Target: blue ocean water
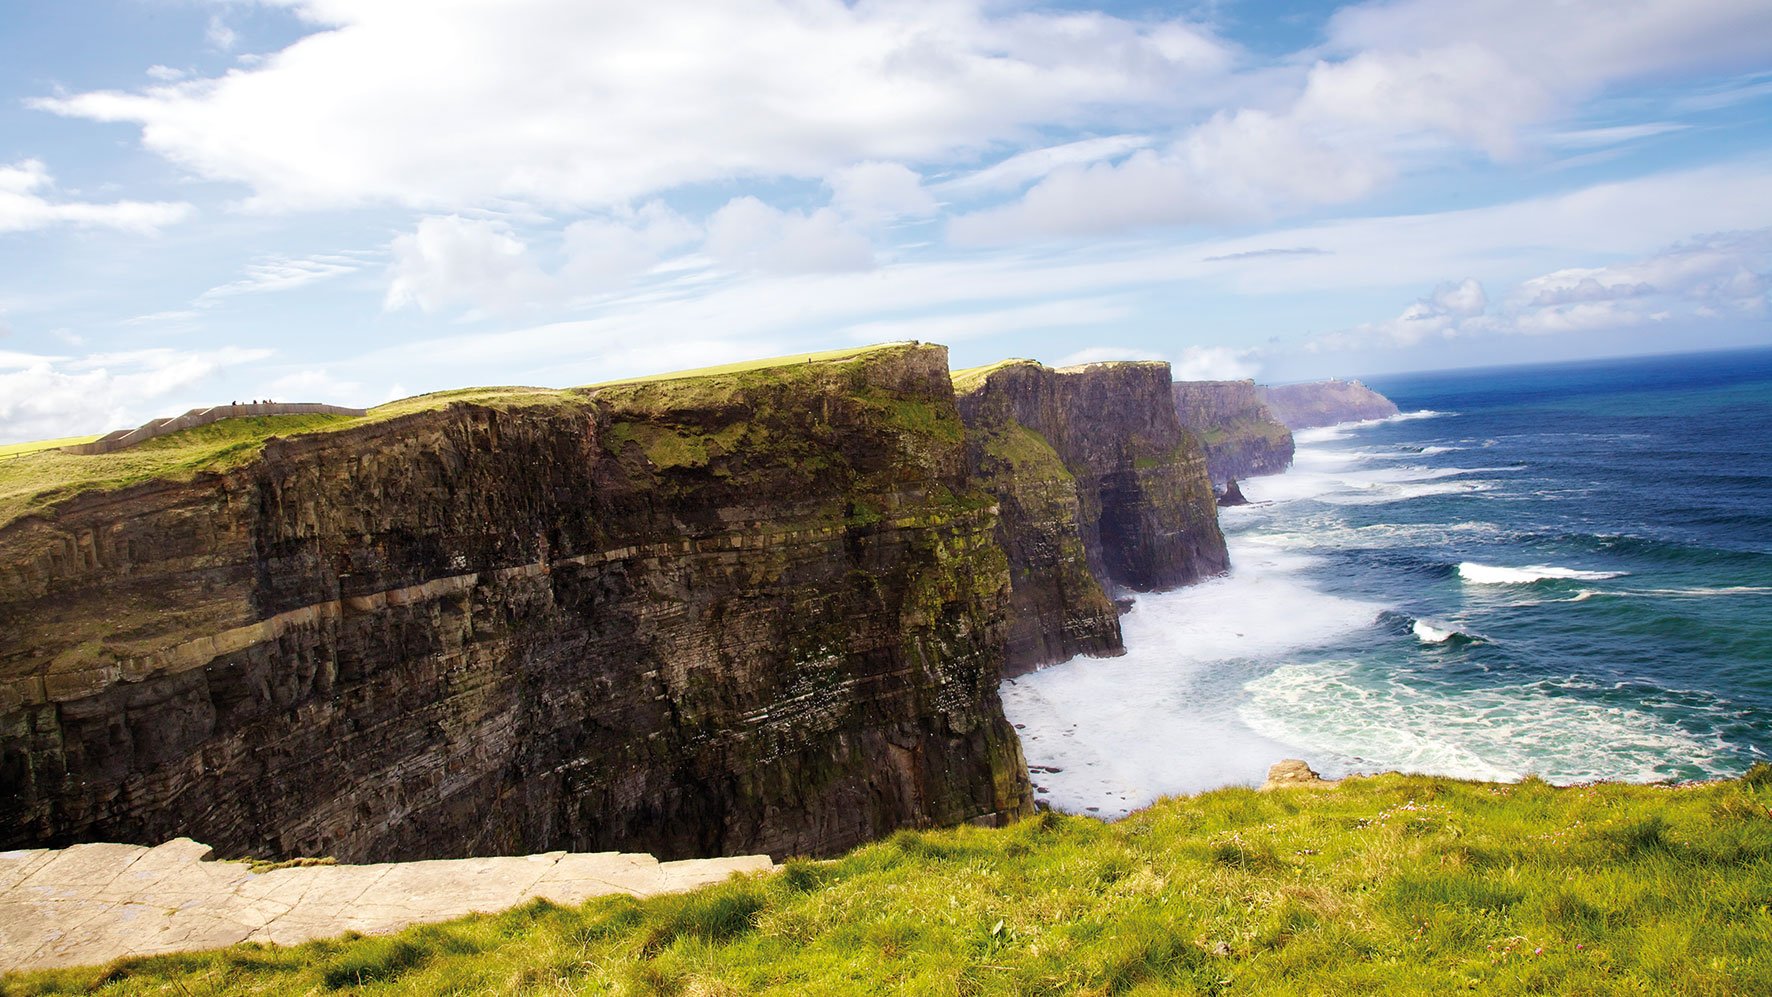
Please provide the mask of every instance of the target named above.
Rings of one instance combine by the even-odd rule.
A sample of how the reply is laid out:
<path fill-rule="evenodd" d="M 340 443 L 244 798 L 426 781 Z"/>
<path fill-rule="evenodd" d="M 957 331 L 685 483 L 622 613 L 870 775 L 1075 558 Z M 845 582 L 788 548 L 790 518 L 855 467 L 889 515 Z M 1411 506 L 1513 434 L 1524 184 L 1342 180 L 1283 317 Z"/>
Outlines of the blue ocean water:
<path fill-rule="evenodd" d="M 1167 794 L 1256 781 L 1280 757 L 1302 757 L 1326 775 L 1397 769 L 1505 781 L 1535 774 L 1552 781 L 1693 779 L 1737 774 L 1772 751 L 1772 349 L 1385 378 L 1371 382 L 1403 408 L 1402 418 L 1298 433 L 1299 454 L 1291 472 L 1242 483 L 1254 504 L 1222 515 L 1235 566 L 1229 577 L 1174 593 L 1143 597 L 1124 620 L 1129 654 L 1115 659 L 1079 659 L 1003 685 L 1042 796 L 1060 809 L 1117 814 Z"/>

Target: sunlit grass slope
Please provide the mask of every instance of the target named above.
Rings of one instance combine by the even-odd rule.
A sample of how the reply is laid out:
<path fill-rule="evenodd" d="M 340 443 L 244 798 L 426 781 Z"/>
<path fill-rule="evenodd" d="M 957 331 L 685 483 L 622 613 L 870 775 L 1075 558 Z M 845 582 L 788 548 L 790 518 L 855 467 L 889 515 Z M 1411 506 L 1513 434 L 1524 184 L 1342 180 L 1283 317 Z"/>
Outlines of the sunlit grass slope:
<path fill-rule="evenodd" d="M 1557 789 L 1536 781 L 1502 786 L 1393 775 L 1351 781 L 1336 789 L 1230 790 L 1163 802 L 1116 824 L 1048 814 L 1006 829 L 902 833 L 831 863 L 792 863 L 780 873 L 653 900 L 605 899 L 567 910 L 544 903 L 383 937 L 340 940 L 284 949 L 250 947 L 9 979 L 7 993 L 222 994 L 386 993 L 793 994 L 1432 993 L 1470 989 L 1495 993 L 1772 994 L 1772 767 L 1762 765 L 1744 781 L 1679 788 L 1611 785 Z"/>
<path fill-rule="evenodd" d="M 255 458 L 269 439 L 354 428 L 465 402 L 506 409 L 533 406 L 586 404 L 586 391 L 613 389 L 623 385 L 660 386 L 667 382 L 691 382 L 729 379 L 735 375 L 759 376 L 772 368 L 842 362 L 906 344 L 886 344 L 748 361 L 611 382 L 575 389 L 524 387 L 479 387 L 435 392 L 395 401 L 370 409 L 366 416 L 298 415 L 230 419 L 160 437 L 112 454 L 78 455 L 59 452 L 53 448 L 97 438 L 85 437 L 0 446 L 0 526 L 79 493 L 110 490 L 154 480 L 188 480 L 200 472 L 229 470 Z"/>

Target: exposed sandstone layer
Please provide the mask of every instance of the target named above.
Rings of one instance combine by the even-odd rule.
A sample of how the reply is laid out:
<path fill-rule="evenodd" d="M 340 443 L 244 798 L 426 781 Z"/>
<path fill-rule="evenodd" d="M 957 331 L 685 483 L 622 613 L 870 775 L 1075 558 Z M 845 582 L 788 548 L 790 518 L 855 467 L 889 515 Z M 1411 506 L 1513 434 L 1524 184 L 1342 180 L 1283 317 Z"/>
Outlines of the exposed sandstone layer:
<path fill-rule="evenodd" d="M 1265 387 L 1261 388 L 1262 399 L 1277 418 L 1292 430 L 1328 426 L 1346 422 L 1386 418 L 1398 414 L 1397 406 L 1388 399 L 1358 381 L 1327 380 L 1318 382 Z"/>
<path fill-rule="evenodd" d="M 1148 591 L 1177 587 L 1226 571 L 1229 563 L 1200 443 L 1176 421 L 1166 363 L 1117 363 L 1053 369 L 1031 361 L 1012 361 L 956 376 L 960 410 L 973 439 L 972 459 L 981 483 L 999 502 L 998 536 L 1010 563 L 1012 608 L 1006 674 L 1013 675 L 1074 656 L 1124 653 L 1117 616 L 1108 596 L 1117 589 Z"/>
<path fill-rule="evenodd" d="M 1030 811 L 1025 763 L 997 699 L 1010 581 L 989 498 L 975 489 L 942 348 L 911 345 L 872 351 L 855 360 L 592 389 L 554 404 L 507 408 L 462 404 L 338 432 L 272 441 L 258 459 L 228 472 L 73 498 L 0 532 L 0 847 L 196 837 L 228 856 L 328 855 L 349 862 L 611 848 L 683 855 L 833 853 L 897 827 L 1002 819 Z M 1106 556 L 1135 582 L 1176 577 L 1184 557 L 1144 555 L 1120 535 L 1161 502 L 1115 499 Z M 1109 476 L 1121 490 L 1146 489 L 1154 471 Z"/>
<path fill-rule="evenodd" d="M 1280 473 L 1291 465 L 1295 447 L 1290 430 L 1268 408 L 1253 380 L 1176 382 L 1173 387 L 1174 404 L 1181 424 L 1199 436 L 1205 450 L 1208 471 L 1215 486 L 1222 489 L 1233 479 Z"/>

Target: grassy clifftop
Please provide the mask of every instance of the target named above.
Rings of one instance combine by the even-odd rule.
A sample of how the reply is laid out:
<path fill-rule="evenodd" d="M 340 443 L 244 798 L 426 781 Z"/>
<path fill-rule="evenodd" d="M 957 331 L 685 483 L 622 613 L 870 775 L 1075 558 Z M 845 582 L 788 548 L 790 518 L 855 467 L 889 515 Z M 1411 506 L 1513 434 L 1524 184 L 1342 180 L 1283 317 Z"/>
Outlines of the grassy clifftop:
<path fill-rule="evenodd" d="M 743 381 L 753 382 L 786 368 L 797 370 L 810 364 L 844 363 L 881 351 L 906 348 L 908 344 L 887 344 L 771 358 L 603 383 L 575 389 L 524 387 L 480 387 L 435 392 L 394 401 L 371 409 L 366 416 L 296 415 L 230 419 L 161 437 L 112 454 L 76 455 L 53 449 L 69 443 L 89 442 L 94 436 L 0 446 L 0 527 L 81 493 L 112 490 L 156 480 L 189 480 L 198 473 L 226 471 L 252 461 L 271 438 L 345 430 L 465 403 L 504 409 L 587 404 L 587 395 L 603 391 L 613 393 L 628 385 L 664 400 L 699 385 L 703 393 Z"/>
<path fill-rule="evenodd" d="M 1005 829 L 902 833 L 830 863 L 794 863 L 778 874 L 650 900 L 604 899 L 571 910 L 542 903 L 385 937 L 342 940 L 284 949 L 250 947 L 7 979 L 0 990 L 12 994 L 388 993 L 865 994 L 1442 993 L 1450 989 L 1496 992 L 1741 994 L 1772 991 L 1772 767 L 1761 766 L 1743 780 L 1686 787 L 1497 785 L 1398 775 L 1351 780 L 1334 789 L 1228 790 L 1163 802 L 1116 824 L 1047 814 Z"/>

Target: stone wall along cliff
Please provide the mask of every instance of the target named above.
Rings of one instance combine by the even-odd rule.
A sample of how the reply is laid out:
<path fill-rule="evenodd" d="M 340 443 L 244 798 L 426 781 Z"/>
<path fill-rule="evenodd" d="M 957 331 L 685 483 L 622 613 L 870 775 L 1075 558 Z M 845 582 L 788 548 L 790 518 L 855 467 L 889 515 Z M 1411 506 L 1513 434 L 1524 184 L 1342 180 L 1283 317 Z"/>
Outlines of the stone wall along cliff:
<path fill-rule="evenodd" d="M 1208 471 L 1215 486 L 1222 489 L 1235 479 L 1283 472 L 1292 462 L 1295 447 L 1290 430 L 1266 407 L 1253 380 L 1176 382 L 1173 386 L 1174 403 L 1180 423 L 1200 437 L 1205 450 Z"/>
<path fill-rule="evenodd" d="M 961 413 L 973 437 L 972 458 L 982 484 L 1000 501 L 999 539 L 1009 558 L 1012 585 L 1008 675 L 1080 654 L 1114 654 L 1123 652 L 1117 618 L 1107 595 L 1118 588 L 1147 591 L 1178 587 L 1227 570 L 1228 560 L 1200 445 L 1176 422 L 1166 363 L 1119 363 L 1052 369 L 1031 361 L 1013 361 L 956 375 Z"/>
<path fill-rule="evenodd" d="M 1321 427 L 1347 422 L 1385 418 L 1398 414 L 1396 404 L 1358 381 L 1328 380 L 1301 384 L 1263 387 L 1261 391 L 1263 400 L 1278 419 L 1292 430 Z"/>
<path fill-rule="evenodd" d="M 229 856 L 329 855 L 351 862 L 550 851 L 643 850 L 663 855 L 831 854 L 898 827 L 1009 819 L 1032 806 L 1020 746 L 997 701 L 1010 583 L 989 497 L 974 489 L 943 348 L 905 344 L 846 360 L 590 389 L 520 408 L 462 404 L 341 431 L 272 441 L 256 460 L 224 473 L 76 497 L 0 531 L 0 847 L 197 837 Z"/>

